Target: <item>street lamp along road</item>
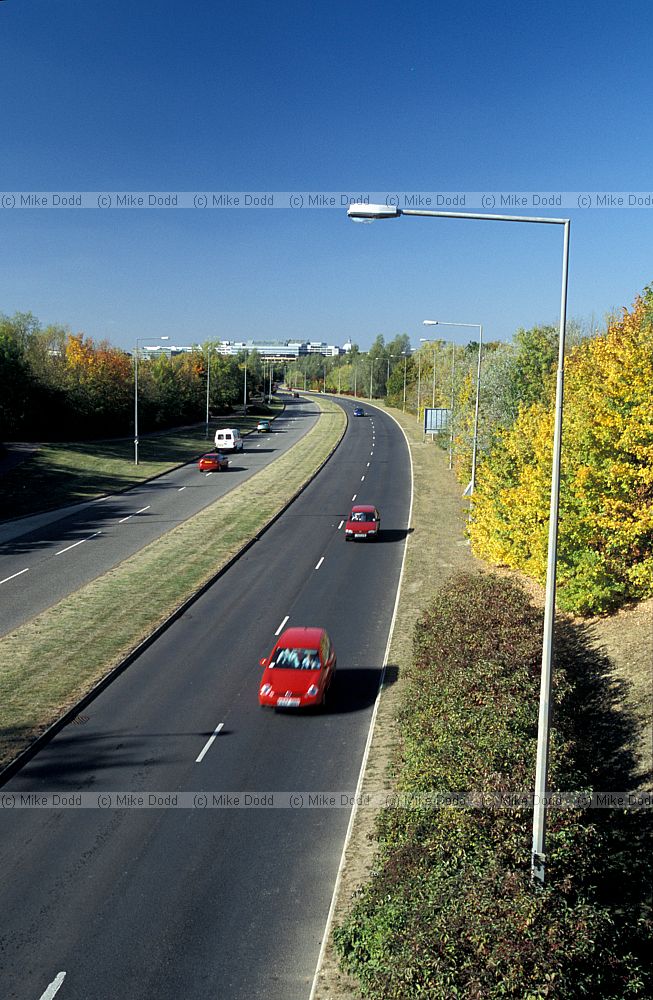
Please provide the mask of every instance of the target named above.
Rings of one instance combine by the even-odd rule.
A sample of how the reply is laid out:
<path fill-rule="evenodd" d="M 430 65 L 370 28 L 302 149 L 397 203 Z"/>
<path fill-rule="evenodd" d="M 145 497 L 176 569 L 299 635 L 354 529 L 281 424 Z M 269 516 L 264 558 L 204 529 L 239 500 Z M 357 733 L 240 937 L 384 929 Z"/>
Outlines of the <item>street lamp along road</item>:
<path fill-rule="evenodd" d="M 481 377 L 482 337 L 482 324 L 474 324 L 433 320 L 423 320 L 424 325 L 435 325 L 477 328 L 479 333 L 476 390 L 472 458 L 471 480 L 469 485 L 470 495 L 469 520 L 472 518 L 473 496 L 475 488 L 475 482 L 477 459 L 479 408 Z M 451 467 L 451 452 L 453 439 L 451 434 L 450 439 L 450 469 Z M 453 409 L 453 369 L 452 371 L 452 413 Z"/>
<path fill-rule="evenodd" d="M 570 219 L 433 211 L 417 209 L 402 209 L 392 206 L 352 203 L 348 209 L 348 216 L 357 221 L 370 221 L 374 219 L 397 218 L 401 215 L 551 225 L 563 225 L 563 243 L 559 335 L 549 519 L 545 605 L 541 673 L 531 858 L 531 878 L 534 884 L 543 885 L 545 880 L 545 861 L 546 798 L 549 748 L 550 705 L 555 608 L 562 424 L 564 385 L 564 362 L 570 231 Z"/>
<path fill-rule="evenodd" d="M 136 338 L 136 343 L 134 355 L 134 423 L 135 427 L 134 434 L 134 464 L 138 466 L 138 447 L 139 443 L 138 428 L 138 373 L 139 345 L 140 341 L 157 339 L 160 340 L 168 340 L 169 336 L 165 335 L 158 338 L 144 337 Z"/>
<path fill-rule="evenodd" d="M 210 365 L 212 345 L 207 342 L 207 369 L 206 392 L 206 416 L 205 439 L 208 439 L 209 433 L 209 419 L 210 415 L 209 411 L 210 389 Z"/>

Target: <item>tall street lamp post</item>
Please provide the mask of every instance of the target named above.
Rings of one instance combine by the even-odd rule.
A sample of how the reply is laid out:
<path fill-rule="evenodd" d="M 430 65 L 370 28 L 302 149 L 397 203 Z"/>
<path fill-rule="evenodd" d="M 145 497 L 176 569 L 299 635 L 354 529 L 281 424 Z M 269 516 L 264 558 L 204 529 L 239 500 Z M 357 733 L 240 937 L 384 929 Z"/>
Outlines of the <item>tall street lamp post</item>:
<path fill-rule="evenodd" d="M 455 344 L 452 339 L 452 350 L 451 389 L 450 414 L 450 435 L 449 458 L 449 469 L 452 469 L 453 448 L 454 440 L 454 425 L 453 420 L 455 397 Z"/>
<path fill-rule="evenodd" d="M 434 343 L 433 350 L 433 357 L 432 380 L 432 408 L 435 409 L 436 382 L 436 378 L 435 374 L 436 368 L 436 357 L 437 349 Z M 427 338 L 420 338 L 420 343 L 431 343 L 431 341 Z M 428 322 L 424 320 L 425 324 Z"/>
<path fill-rule="evenodd" d="M 390 359 L 395 357 L 395 355 L 388 355 L 387 359 L 387 366 L 386 389 L 386 394 L 387 396 L 390 371 Z"/>
<path fill-rule="evenodd" d="M 394 206 L 353 203 L 348 208 L 349 217 L 363 221 L 387 218 L 398 218 L 402 215 L 563 226 L 563 244 L 558 353 L 554 423 L 547 562 L 546 587 L 541 672 L 531 857 L 531 877 L 534 884 L 544 885 L 545 867 L 546 798 L 549 748 L 550 708 L 555 609 L 562 425 L 564 385 L 564 359 L 569 256 L 570 220 L 544 217 L 508 216 L 503 215 L 430 211 L 418 209 L 400 209 Z"/>
<path fill-rule="evenodd" d="M 475 483 L 477 460 L 478 431 L 479 409 L 481 378 L 482 343 L 482 324 L 476 324 L 440 321 L 436 320 L 425 320 L 423 325 L 440 325 L 477 328 L 479 332 L 478 353 L 476 387 L 474 424 L 472 458 L 472 464 L 470 488 L 470 497 L 469 520 L 472 516 L 473 498 L 475 487 Z M 453 387 L 452 389 L 452 399 L 453 397 Z"/>
<path fill-rule="evenodd" d="M 376 359 L 371 357 L 370 374 L 370 389 L 369 396 L 370 400 L 372 399 L 373 383 L 373 378 L 374 366 Z"/>
<path fill-rule="evenodd" d="M 405 351 L 401 352 L 404 356 L 404 369 L 403 392 L 403 404 L 402 409 L 404 413 L 406 409 L 406 393 L 407 371 L 407 352 Z"/>
<path fill-rule="evenodd" d="M 139 344 L 141 340 L 151 340 L 154 338 L 146 337 L 136 338 L 136 343 L 134 357 L 134 453 L 134 464 L 139 465 L 138 452 L 139 441 L 138 422 L 138 376 Z M 168 340 L 169 336 L 165 335 L 155 339 L 164 340 Z"/>
<path fill-rule="evenodd" d="M 421 394 L 421 351 L 418 350 L 418 376 L 417 399 L 417 422 L 420 422 Z"/>
<path fill-rule="evenodd" d="M 209 433 L 209 412 L 210 390 L 210 369 L 211 349 L 211 345 L 207 343 L 207 368 L 206 391 L 206 416 L 205 439 L 208 439 Z"/>

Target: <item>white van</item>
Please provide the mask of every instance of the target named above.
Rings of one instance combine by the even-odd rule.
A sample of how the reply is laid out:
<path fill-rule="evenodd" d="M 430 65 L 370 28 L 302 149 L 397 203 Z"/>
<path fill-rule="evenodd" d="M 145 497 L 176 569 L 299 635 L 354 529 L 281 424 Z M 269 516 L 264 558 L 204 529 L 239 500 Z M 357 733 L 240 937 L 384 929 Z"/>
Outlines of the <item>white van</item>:
<path fill-rule="evenodd" d="M 218 450 L 223 451 L 243 452 L 243 441 L 239 429 L 235 428 L 223 428 L 217 430 L 215 434 L 215 445 Z"/>

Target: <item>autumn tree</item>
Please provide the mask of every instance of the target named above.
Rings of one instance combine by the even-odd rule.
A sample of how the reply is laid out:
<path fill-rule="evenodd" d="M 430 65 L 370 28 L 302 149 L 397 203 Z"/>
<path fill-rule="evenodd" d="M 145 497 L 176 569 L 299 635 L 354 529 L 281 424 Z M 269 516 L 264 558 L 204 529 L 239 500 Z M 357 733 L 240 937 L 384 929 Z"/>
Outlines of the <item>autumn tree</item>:
<path fill-rule="evenodd" d="M 648 286 L 632 308 L 611 324 L 605 334 L 580 342 L 566 361 L 558 565 L 559 606 L 580 613 L 600 613 L 629 600 L 653 594 L 653 317 L 653 289 Z M 486 462 L 479 467 L 471 536 L 475 552 L 493 562 L 519 568 L 541 581 L 545 578 L 551 462 L 554 390 L 550 380 L 544 398 L 521 408 L 513 425 L 503 430 Z"/>

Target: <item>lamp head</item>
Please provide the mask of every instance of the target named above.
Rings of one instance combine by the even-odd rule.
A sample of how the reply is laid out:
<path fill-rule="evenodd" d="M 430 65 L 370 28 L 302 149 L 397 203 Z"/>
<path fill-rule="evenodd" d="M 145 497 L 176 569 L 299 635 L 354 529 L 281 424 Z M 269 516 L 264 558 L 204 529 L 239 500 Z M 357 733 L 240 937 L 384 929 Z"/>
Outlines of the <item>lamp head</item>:
<path fill-rule="evenodd" d="M 370 222 L 377 219 L 398 218 L 401 214 L 401 210 L 393 206 L 356 203 L 349 204 L 347 216 L 355 221 L 366 222 Z"/>

